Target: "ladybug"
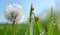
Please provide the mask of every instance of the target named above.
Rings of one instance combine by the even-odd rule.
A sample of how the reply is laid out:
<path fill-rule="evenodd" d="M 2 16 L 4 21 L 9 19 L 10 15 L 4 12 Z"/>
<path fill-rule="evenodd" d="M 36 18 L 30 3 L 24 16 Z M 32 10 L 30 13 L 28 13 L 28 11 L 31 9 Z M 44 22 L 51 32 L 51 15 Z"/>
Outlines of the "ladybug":
<path fill-rule="evenodd" d="M 34 8 L 32 6 L 32 11 L 34 11 Z"/>
<path fill-rule="evenodd" d="M 38 23 L 39 19 L 38 16 L 37 18 L 36 16 L 35 21 L 37 21 Z"/>

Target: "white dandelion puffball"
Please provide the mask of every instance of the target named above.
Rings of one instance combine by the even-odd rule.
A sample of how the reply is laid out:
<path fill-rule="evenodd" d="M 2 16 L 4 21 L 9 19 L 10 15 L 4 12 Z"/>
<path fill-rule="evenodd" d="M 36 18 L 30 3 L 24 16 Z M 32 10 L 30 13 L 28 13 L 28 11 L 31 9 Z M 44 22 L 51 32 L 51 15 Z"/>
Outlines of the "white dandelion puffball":
<path fill-rule="evenodd" d="M 13 5 L 8 5 L 6 11 L 5 10 L 5 15 L 6 19 L 8 19 L 10 21 L 14 19 L 16 23 L 17 22 L 22 22 L 23 18 L 24 18 L 24 14 L 22 8 L 19 4 L 11 4 Z"/>

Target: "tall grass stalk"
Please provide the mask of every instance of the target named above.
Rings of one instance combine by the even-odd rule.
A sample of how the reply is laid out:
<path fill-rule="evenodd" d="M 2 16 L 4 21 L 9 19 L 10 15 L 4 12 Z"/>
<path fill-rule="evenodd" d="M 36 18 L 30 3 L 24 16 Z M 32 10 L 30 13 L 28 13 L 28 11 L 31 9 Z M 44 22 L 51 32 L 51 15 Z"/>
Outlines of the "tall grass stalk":
<path fill-rule="evenodd" d="M 4 35 L 7 35 L 8 29 L 8 24 L 6 24 L 5 30 L 6 28 Z"/>
<path fill-rule="evenodd" d="M 33 28 L 32 17 L 32 3 L 31 5 L 29 17 L 29 21 L 28 25 L 27 30 L 25 33 L 25 35 L 33 35 Z"/>
<path fill-rule="evenodd" d="M 47 35 L 53 35 L 54 34 L 54 30 L 56 27 L 56 17 L 54 13 L 53 12 L 53 8 L 51 8 L 51 12 L 50 23 L 47 30 L 48 30 Z"/>
<path fill-rule="evenodd" d="M 31 35 L 33 35 L 33 28 L 32 17 L 32 3 L 31 5 L 30 12 L 30 16 L 29 23 L 30 21 L 29 25 L 30 31 L 29 30 L 30 34 Z"/>
<path fill-rule="evenodd" d="M 38 34 L 39 35 L 45 35 L 45 31 L 42 24 L 41 25 L 39 17 L 36 21 L 36 17 L 34 13 L 32 14 L 34 14 L 35 24 L 38 29 L 37 28 Z"/>

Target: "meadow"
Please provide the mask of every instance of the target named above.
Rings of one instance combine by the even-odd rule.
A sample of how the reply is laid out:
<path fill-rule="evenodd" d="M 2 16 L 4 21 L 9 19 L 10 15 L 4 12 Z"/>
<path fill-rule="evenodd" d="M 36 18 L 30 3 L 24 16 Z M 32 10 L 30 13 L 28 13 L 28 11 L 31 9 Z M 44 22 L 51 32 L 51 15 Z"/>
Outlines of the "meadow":
<path fill-rule="evenodd" d="M 5 23 L 4 24 L 2 23 L 0 24 L 0 35 L 60 35 L 60 27 L 59 27 L 60 25 L 59 24 L 60 22 L 59 22 L 60 18 L 59 18 L 59 15 L 60 13 L 59 14 L 54 12 L 53 8 L 51 7 L 51 12 L 48 13 L 48 15 L 46 16 L 46 18 L 44 17 L 44 19 L 42 19 L 37 16 L 36 16 L 36 14 L 34 13 L 34 8 L 33 8 L 33 5 L 31 3 L 30 14 L 29 14 L 29 17 L 28 20 L 25 23 L 21 23 L 21 24 L 15 23 L 17 21 L 18 22 L 18 20 L 20 20 L 20 19 L 17 20 L 16 18 L 17 18 L 17 15 L 19 15 L 17 11 L 13 11 L 10 13 L 10 15 L 8 15 L 6 14 L 6 17 L 8 17 L 7 19 L 10 20 L 12 22 L 12 24 L 9 24 L 9 23 Z M 19 16 L 18 16 L 19 17 Z M 11 17 L 11 18 L 10 18 Z"/>

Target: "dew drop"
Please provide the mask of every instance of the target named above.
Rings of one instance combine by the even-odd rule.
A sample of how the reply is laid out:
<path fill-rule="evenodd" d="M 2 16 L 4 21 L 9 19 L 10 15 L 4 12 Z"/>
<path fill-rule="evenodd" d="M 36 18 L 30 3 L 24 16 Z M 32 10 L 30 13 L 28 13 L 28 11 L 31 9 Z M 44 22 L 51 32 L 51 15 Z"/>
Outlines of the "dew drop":
<path fill-rule="evenodd" d="M 44 32 L 41 33 L 44 34 Z"/>
<path fill-rule="evenodd" d="M 43 33 L 42 31 L 40 35 L 44 35 L 44 31 Z"/>
<path fill-rule="evenodd" d="M 56 24 L 57 23 L 53 23 L 54 27 Z"/>
<path fill-rule="evenodd" d="M 40 35 L 42 35 L 41 33 Z"/>
<path fill-rule="evenodd" d="M 53 15 L 51 18 L 52 19 L 54 19 Z"/>

